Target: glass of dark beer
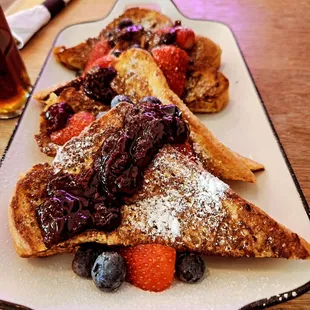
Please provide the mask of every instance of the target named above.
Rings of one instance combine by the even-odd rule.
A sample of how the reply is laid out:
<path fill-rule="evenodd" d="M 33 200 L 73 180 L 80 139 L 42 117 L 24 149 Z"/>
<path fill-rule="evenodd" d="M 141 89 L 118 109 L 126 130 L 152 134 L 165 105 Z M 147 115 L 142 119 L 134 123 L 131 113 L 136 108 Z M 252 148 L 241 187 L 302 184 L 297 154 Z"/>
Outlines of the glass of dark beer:
<path fill-rule="evenodd" d="M 24 64 L 8 25 L 3 11 L 0 5 L 0 119 L 8 119 L 20 115 L 31 90 L 30 80 L 29 78 Z"/>

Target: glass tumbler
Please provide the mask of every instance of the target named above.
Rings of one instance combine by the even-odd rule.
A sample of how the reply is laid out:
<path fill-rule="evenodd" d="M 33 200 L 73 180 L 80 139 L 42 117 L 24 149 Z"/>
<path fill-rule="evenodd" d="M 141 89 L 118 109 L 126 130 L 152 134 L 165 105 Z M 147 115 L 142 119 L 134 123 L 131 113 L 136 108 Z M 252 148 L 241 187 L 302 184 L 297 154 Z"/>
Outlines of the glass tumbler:
<path fill-rule="evenodd" d="M 3 11 L 0 5 L 0 119 L 9 119 L 20 115 L 26 102 L 31 90 L 31 84 L 24 64 L 11 33 Z"/>

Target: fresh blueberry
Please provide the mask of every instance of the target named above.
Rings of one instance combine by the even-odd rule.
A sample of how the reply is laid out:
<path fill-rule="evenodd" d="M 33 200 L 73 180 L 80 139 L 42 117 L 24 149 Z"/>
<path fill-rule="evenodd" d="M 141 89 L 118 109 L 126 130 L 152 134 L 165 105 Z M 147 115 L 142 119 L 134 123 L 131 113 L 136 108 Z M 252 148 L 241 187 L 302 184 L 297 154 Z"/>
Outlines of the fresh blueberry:
<path fill-rule="evenodd" d="M 176 273 L 180 280 L 184 282 L 190 283 L 194 283 L 198 281 L 203 277 L 205 270 L 205 265 L 204 261 L 199 255 L 192 253 L 182 253 L 177 257 L 176 264 Z"/>
<path fill-rule="evenodd" d="M 122 95 L 118 95 L 114 97 L 111 102 L 111 108 L 113 108 L 119 104 L 121 102 L 125 102 L 132 103 L 132 102 L 128 96 Z"/>
<path fill-rule="evenodd" d="M 157 104 L 161 105 L 162 103 L 158 98 L 151 96 L 145 96 L 147 97 L 143 97 L 140 102 L 141 103 L 150 103 Z"/>
<path fill-rule="evenodd" d="M 110 292 L 114 291 L 120 287 L 124 280 L 126 275 L 126 267 L 125 262 L 122 256 L 121 256 L 116 252 L 104 252 L 98 256 L 93 266 L 91 273 L 92 278 L 97 288 L 103 291 Z"/>
<path fill-rule="evenodd" d="M 104 249 L 102 246 L 91 243 L 87 243 L 81 245 L 76 253 L 72 262 L 72 270 L 78 275 L 82 277 L 89 278 L 91 278 L 91 270 L 94 264 L 97 257 L 102 253 Z"/>

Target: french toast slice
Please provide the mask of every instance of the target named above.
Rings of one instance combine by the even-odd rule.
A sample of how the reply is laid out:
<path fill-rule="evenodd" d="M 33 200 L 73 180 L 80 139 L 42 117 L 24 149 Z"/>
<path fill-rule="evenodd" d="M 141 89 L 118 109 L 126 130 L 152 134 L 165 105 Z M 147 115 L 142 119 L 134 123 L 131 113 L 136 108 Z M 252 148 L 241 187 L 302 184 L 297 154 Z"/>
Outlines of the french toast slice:
<path fill-rule="evenodd" d="M 172 21 L 166 16 L 154 10 L 145 9 L 141 8 L 128 8 L 124 13 L 114 20 L 103 29 L 98 38 L 92 38 L 85 41 L 71 48 L 67 48 L 64 46 L 56 47 L 54 50 L 55 59 L 69 69 L 74 70 L 82 70 L 85 68 L 87 60 L 94 45 L 101 37 L 104 37 L 107 32 L 117 27 L 119 22 L 124 19 L 128 19 L 132 20 L 134 24 L 138 24 L 144 27 L 146 31 L 150 30 L 155 31 L 167 27 L 172 27 L 173 25 Z"/>
<path fill-rule="evenodd" d="M 229 100 L 229 82 L 227 78 L 219 71 L 212 67 L 206 67 L 198 70 L 192 71 L 189 72 L 185 89 L 184 94 L 182 98 L 184 102 L 190 110 L 194 113 L 215 113 L 221 111 L 227 104 Z"/>
<path fill-rule="evenodd" d="M 115 64 L 115 68 L 117 72 L 117 76 L 112 83 L 112 88 L 119 94 L 123 94 L 127 95 L 136 103 L 145 96 L 152 95 L 159 98 L 165 104 L 175 104 L 179 107 L 190 126 L 191 130 L 192 139 L 194 143 L 194 150 L 198 153 L 206 169 L 222 179 L 228 179 L 255 182 L 255 177 L 250 168 L 247 166 L 249 162 L 241 158 L 218 141 L 212 134 L 186 106 L 179 97 L 171 91 L 162 72 L 159 68 L 151 55 L 143 49 L 129 49 L 123 53 L 117 60 Z M 54 156 L 58 147 L 51 142 L 46 132 L 46 125 L 44 121 L 44 117 L 41 117 L 41 129 L 36 138 L 42 151 L 50 156 Z M 66 93 L 66 88 L 63 84 L 49 90 L 41 92 L 35 95 L 35 99 L 44 103 L 67 101 L 57 94 Z M 74 109 L 79 109 L 79 105 L 83 106 L 83 101 L 86 96 L 77 88 L 70 96 L 78 102 L 73 105 Z M 261 168 L 264 166 L 251 161 L 252 166 L 254 163 Z M 73 81 L 80 81 L 80 78 Z M 70 82 L 74 84 L 78 82 Z"/>
<path fill-rule="evenodd" d="M 131 105 L 127 103 L 120 103 L 117 107 L 111 110 L 93 123 L 78 136 L 67 142 L 58 152 L 52 164 L 38 164 L 19 180 L 9 208 L 9 225 L 17 253 L 22 257 L 39 256 L 46 256 L 62 252 L 69 252 L 82 243 L 91 242 L 121 246 L 131 246 L 146 243 L 158 243 L 173 247 L 180 251 L 192 251 L 210 255 L 241 257 L 276 257 L 296 259 L 310 259 L 310 245 L 303 239 L 275 221 L 257 207 L 241 198 L 224 183 L 205 170 L 192 152 L 189 143 L 178 145 L 166 145 L 159 151 L 145 171 L 141 189 L 133 196 L 125 199 L 125 203 L 122 207 L 122 224 L 110 233 L 94 230 L 86 231 L 48 248 L 44 243 L 34 210 L 47 198 L 47 184 L 54 174 L 61 172 L 83 178 L 94 161 L 103 142 L 113 132 L 123 127 L 123 120 Z"/>
<path fill-rule="evenodd" d="M 187 95 L 182 97 L 185 102 L 193 112 L 206 113 L 213 113 L 221 111 L 227 104 L 229 100 L 228 91 L 229 83 L 223 73 L 216 73 L 220 66 L 221 62 L 221 50 L 220 46 L 207 38 L 197 35 L 196 36 L 194 47 L 188 52 L 191 62 L 190 70 L 193 74 L 186 84 L 186 91 Z M 127 10 L 119 17 L 112 22 L 105 28 L 102 31 L 99 38 L 91 38 L 71 48 L 67 48 L 64 46 L 56 47 L 54 51 L 55 59 L 69 69 L 74 70 L 84 70 L 88 59 L 94 45 L 100 40 L 105 38 L 108 32 L 116 28 L 119 22 L 124 19 L 128 19 L 132 20 L 134 24 L 142 25 L 146 31 L 155 31 L 167 27 L 172 27 L 173 23 L 168 17 L 156 11 L 138 8 L 132 8 Z M 216 90 L 209 93 L 211 84 L 219 84 Z M 200 78 L 199 86 L 195 89 L 198 74 Z"/>
<path fill-rule="evenodd" d="M 190 59 L 192 60 L 192 64 L 191 69 L 195 71 L 196 70 L 200 70 L 203 68 L 207 68 L 212 67 L 218 70 L 221 64 L 221 57 L 222 51 L 219 45 L 215 43 L 211 40 L 206 37 L 204 37 L 197 35 L 195 43 L 193 48 L 189 52 Z"/>

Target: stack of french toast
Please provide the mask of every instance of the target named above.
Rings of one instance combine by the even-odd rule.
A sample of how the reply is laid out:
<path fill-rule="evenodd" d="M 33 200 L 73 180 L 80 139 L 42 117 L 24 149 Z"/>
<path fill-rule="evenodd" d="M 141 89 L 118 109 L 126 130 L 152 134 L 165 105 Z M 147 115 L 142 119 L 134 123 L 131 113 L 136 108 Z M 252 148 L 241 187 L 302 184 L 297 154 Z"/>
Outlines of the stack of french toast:
<path fill-rule="evenodd" d="M 56 59 L 63 65 L 79 74 L 75 80 L 39 92 L 34 97 L 44 105 L 40 120 L 40 132 L 35 136 L 41 151 L 54 158 L 52 164 L 37 164 L 18 181 L 9 209 L 9 223 L 17 253 L 22 257 L 33 257 L 47 256 L 63 252 L 77 252 L 73 262 L 74 271 L 79 275 L 93 278 L 97 287 L 105 291 L 112 291 L 118 288 L 125 279 L 143 290 L 162 291 L 172 284 L 174 272 L 184 282 L 196 282 L 202 278 L 205 268 L 199 254 L 238 257 L 310 259 L 310 246 L 307 241 L 274 220 L 259 208 L 241 197 L 226 184 L 224 180 L 235 180 L 255 183 L 255 171 L 264 169 L 263 165 L 236 153 L 218 141 L 193 112 L 220 112 L 229 101 L 227 78 L 218 70 L 221 62 L 221 48 L 207 38 L 197 35 L 178 21 L 174 23 L 167 17 L 153 10 L 131 8 L 108 25 L 99 35 L 71 48 L 57 47 L 54 51 Z"/>

